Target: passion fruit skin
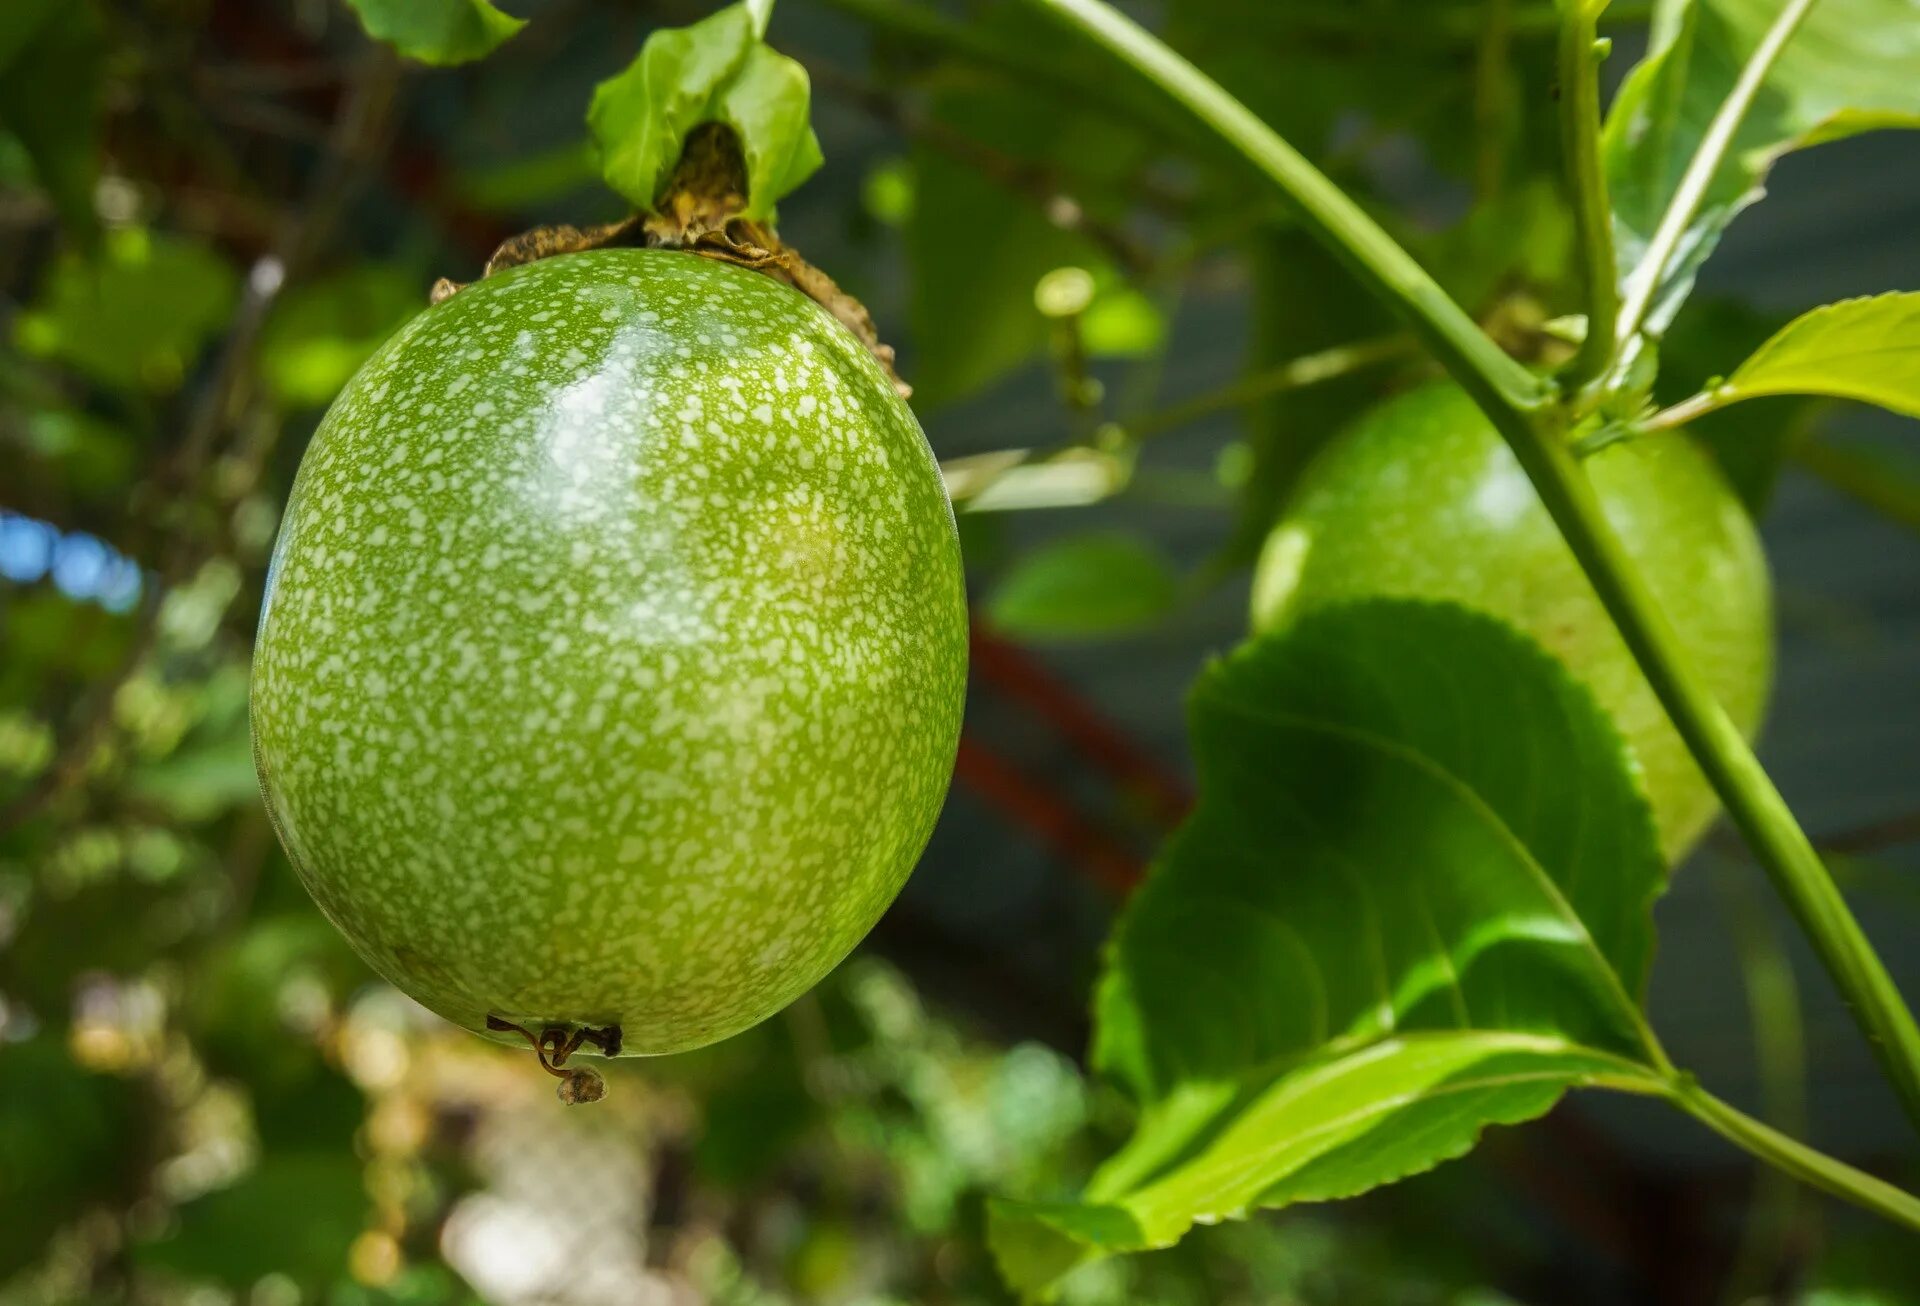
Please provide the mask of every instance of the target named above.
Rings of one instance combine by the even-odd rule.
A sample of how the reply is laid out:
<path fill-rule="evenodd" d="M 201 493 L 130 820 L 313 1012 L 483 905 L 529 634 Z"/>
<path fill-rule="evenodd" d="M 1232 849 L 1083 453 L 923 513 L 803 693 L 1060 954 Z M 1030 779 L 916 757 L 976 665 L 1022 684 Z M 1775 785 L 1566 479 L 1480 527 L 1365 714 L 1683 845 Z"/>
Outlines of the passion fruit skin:
<path fill-rule="evenodd" d="M 965 688 L 967 613 L 955 525 L 935 462 L 916 420 L 868 353 L 818 305 L 764 275 L 676 251 L 608 250 L 551 257 L 476 283 L 423 313 L 376 353 L 332 405 L 303 459 L 270 569 L 253 670 L 252 721 L 260 784 L 283 845 L 318 905 L 380 974 L 442 1017 L 483 1035 L 489 1014 L 527 1027 L 620 1027 L 622 1054 L 673 1053 L 727 1037 L 777 1011 L 824 976 L 877 921 L 921 854 L 951 778 Z"/>
<path fill-rule="evenodd" d="M 1440 383 L 1405 393 L 1372 411 L 1323 450 L 1303 475 L 1256 568 L 1251 611 L 1256 630 L 1274 630 L 1321 603 L 1375 595 L 1446 599 L 1489 613 L 1521 629 L 1563 660 L 1615 720 L 1637 758 L 1670 864 L 1677 863 L 1715 816 L 1717 801 L 1509 448 L 1463 390 Z M 1751 738 L 1761 722 L 1770 685 L 1773 648 L 1770 580 L 1762 546 L 1748 514 L 1709 458 L 1684 437 L 1668 435 L 1617 443 L 1594 454 L 1584 464 L 1614 530 L 1642 571 L 1687 654 L 1738 726 Z"/>

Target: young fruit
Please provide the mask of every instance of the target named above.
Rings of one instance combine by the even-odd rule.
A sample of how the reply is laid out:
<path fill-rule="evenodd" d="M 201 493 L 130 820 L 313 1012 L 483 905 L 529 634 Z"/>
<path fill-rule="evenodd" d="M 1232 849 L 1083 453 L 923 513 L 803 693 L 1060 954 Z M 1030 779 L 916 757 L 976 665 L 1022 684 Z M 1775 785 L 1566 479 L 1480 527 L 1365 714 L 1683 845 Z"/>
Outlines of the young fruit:
<path fill-rule="evenodd" d="M 1434 384 L 1383 404 L 1328 446 L 1305 472 L 1288 509 L 1266 542 L 1253 584 L 1255 629 L 1274 629 L 1314 605 L 1368 594 L 1451 599 L 1505 619 L 1563 659 L 1613 717 L 1639 760 L 1667 855 L 1677 862 L 1713 817 L 1716 800 L 1513 456 L 1471 400 L 1456 387 Z M 1710 460 L 1684 438 L 1668 435 L 1613 444 L 1585 461 L 1608 518 L 1678 632 L 1681 645 L 1740 728 L 1751 736 L 1759 724 L 1769 686 L 1772 652 L 1770 583 L 1762 549 L 1750 519 Z"/>
<path fill-rule="evenodd" d="M 500 1040 L 591 1031 L 603 1050 L 662 1054 L 713 1042 L 767 1017 L 819 980 L 873 926 L 921 853 L 951 776 L 964 691 L 967 613 L 954 521 L 924 435 L 873 359 L 818 305 L 763 275 L 677 251 L 607 250 L 551 257 L 474 284 L 416 318 L 370 360 L 330 409 L 301 465 L 269 577 L 254 666 L 252 721 L 261 786 L 285 848 L 318 904 L 381 975 L 452 1022 Z"/>

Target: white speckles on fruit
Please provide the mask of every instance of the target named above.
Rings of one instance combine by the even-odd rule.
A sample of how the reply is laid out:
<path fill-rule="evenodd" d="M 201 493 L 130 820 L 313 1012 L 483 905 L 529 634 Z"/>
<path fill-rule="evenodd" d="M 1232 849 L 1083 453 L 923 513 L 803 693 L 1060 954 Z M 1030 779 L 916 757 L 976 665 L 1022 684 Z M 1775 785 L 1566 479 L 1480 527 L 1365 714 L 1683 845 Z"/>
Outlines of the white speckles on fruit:
<path fill-rule="evenodd" d="M 677 252 L 620 250 L 557 256 L 473 285 L 420 316 L 372 359 L 334 404 L 305 458 L 277 549 L 256 654 L 253 705 L 257 760 L 274 820 L 314 897 L 381 972 L 440 1014 L 479 1031 L 490 1013 L 528 1026 L 620 1024 L 627 1052 L 666 1052 L 719 1039 L 770 1014 L 820 978 L 871 926 L 919 856 L 949 780 L 965 677 L 965 596 L 952 520 L 925 437 L 867 352 L 811 301 L 761 275 Z"/>

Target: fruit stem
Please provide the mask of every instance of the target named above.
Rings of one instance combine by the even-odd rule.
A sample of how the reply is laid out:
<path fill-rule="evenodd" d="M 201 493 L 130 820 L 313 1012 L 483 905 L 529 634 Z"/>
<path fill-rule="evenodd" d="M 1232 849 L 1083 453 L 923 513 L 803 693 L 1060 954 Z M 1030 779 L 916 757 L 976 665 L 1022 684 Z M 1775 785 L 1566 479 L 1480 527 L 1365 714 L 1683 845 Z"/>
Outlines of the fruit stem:
<path fill-rule="evenodd" d="M 1596 20 L 1608 0 L 1563 0 L 1559 49 L 1561 138 L 1574 217 L 1587 310 L 1587 332 L 1562 381 L 1572 392 L 1605 373 L 1615 351 L 1615 320 L 1619 310 L 1618 273 L 1607 184 L 1601 156 L 1598 68 L 1603 53 L 1596 36 Z"/>
<path fill-rule="evenodd" d="M 1370 291 L 1404 315 L 1416 333 L 1506 439 L 1683 740 L 1829 971 L 1907 1112 L 1920 1126 L 1920 1028 L 1826 868 L 1737 727 L 1691 668 L 1648 586 L 1613 531 L 1565 438 L 1567 418 L 1556 388 L 1505 354 L 1391 237 L 1291 146 L 1203 72 L 1102 0 L 1034 0 L 1150 80 L 1230 144 L 1293 202 L 1305 227 L 1338 254 Z M 1793 0 L 1762 47 L 1780 45 L 1807 3 Z M 1747 70 L 1772 62 L 1763 49 Z"/>
<path fill-rule="evenodd" d="M 538 1035 L 522 1026 L 490 1013 L 486 1018 L 486 1026 L 493 1031 L 518 1033 L 529 1042 L 542 1069 L 562 1081 L 557 1090 L 559 1098 L 565 1104 L 581 1104 L 600 1100 L 605 1095 L 605 1083 L 598 1074 L 587 1068 L 568 1070 L 562 1068 L 583 1043 L 594 1043 L 609 1057 L 617 1055 L 622 1038 L 619 1025 L 598 1029 L 581 1026 L 570 1030 L 561 1026 L 545 1026 Z"/>

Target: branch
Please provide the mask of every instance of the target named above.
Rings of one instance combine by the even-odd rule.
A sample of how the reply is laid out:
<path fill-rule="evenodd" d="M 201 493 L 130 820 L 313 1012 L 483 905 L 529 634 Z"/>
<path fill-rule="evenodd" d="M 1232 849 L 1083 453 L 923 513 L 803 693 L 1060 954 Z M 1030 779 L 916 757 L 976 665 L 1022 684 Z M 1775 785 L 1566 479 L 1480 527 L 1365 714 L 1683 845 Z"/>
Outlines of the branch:
<path fill-rule="evenodd" d="M 1603 52 L 1596 40 L 1596 19 L 1609 0 L 1565 0 L 1559 46 L 1561 136 L 1585 292 L 1588 326 L 1583 342 L 1562 380 L 1567 389 L 1575 390 L 1605 373 L 1615 352 L 1615 319 L 1619 312 L 1617 258 L 1613 240 L 1611 208 L 1601 156 L 1598 64 Z"/>

